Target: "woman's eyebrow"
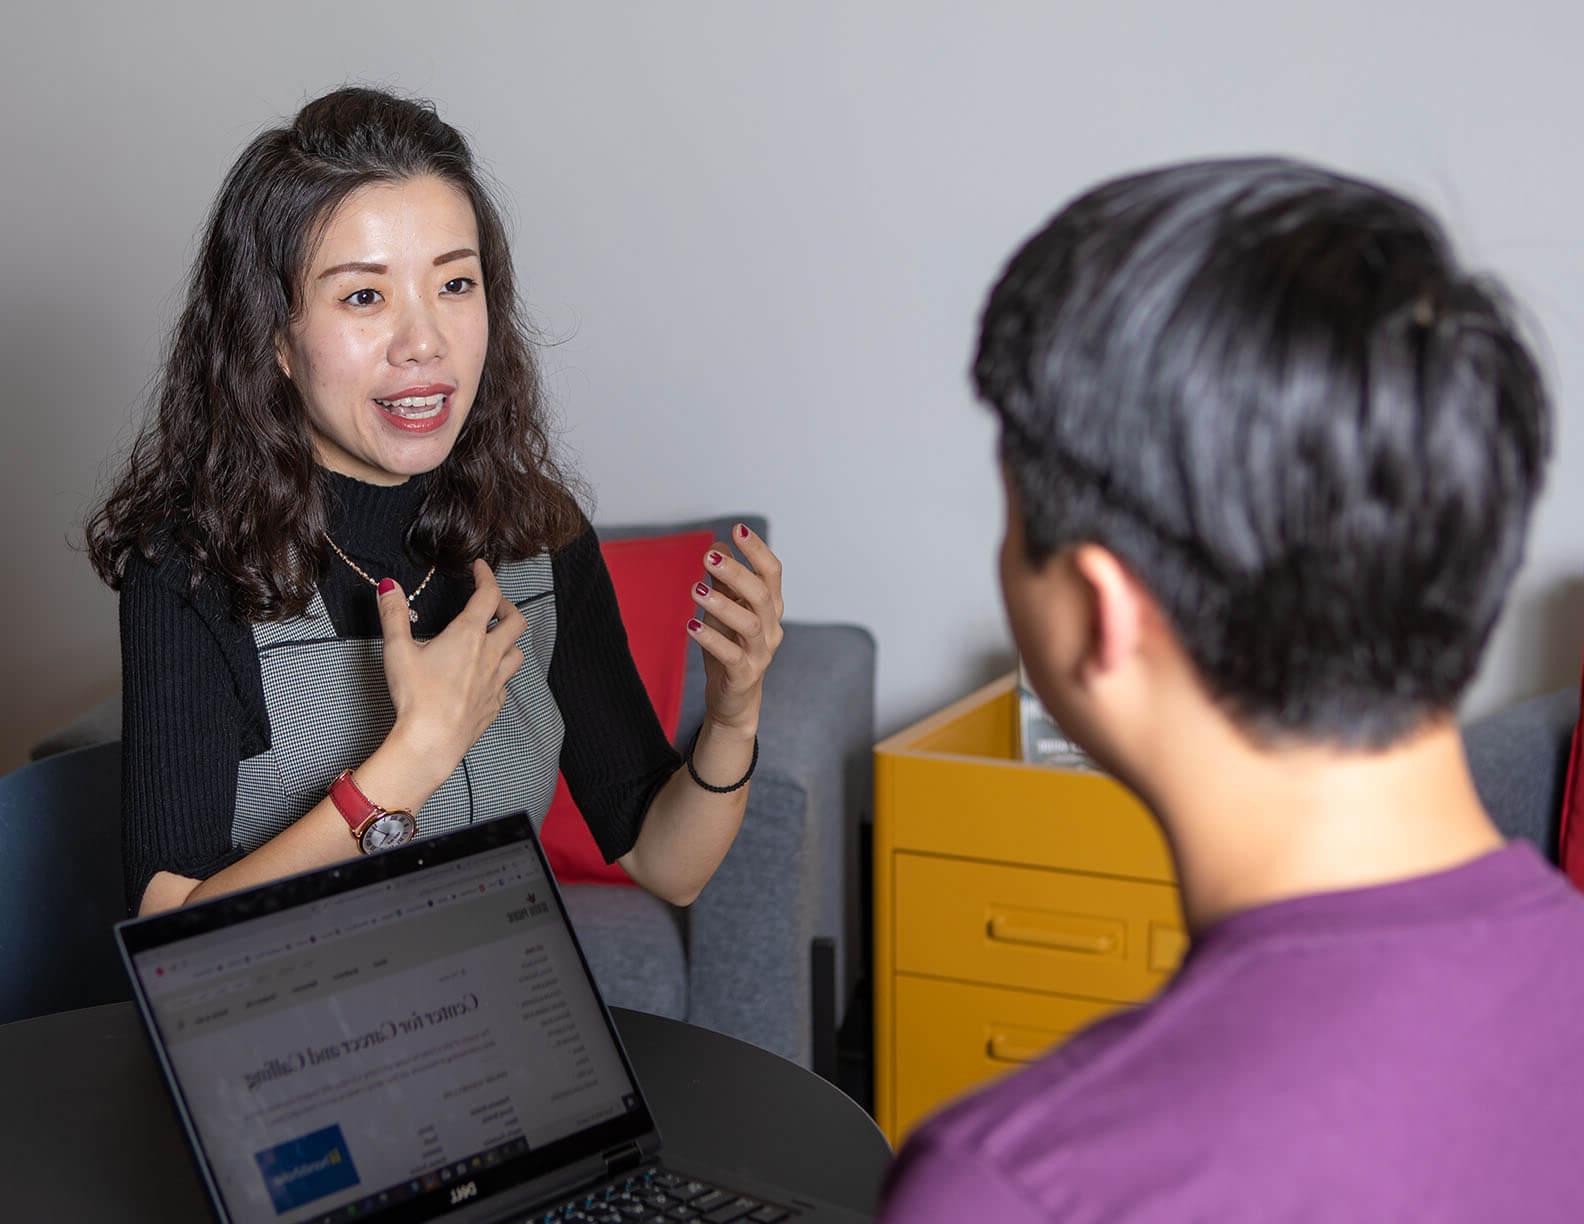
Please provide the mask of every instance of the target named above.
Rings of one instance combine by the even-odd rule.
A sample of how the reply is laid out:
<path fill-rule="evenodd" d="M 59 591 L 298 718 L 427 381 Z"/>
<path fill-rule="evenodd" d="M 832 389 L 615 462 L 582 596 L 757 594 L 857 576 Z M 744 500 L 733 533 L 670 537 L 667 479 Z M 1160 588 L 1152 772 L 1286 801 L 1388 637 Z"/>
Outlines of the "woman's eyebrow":
<path fill-rule="evenodd" d="M 373 274 L 385 274 L 388 270 L 387 265 L 371 262 L 353 261 L 335 265 L 322 271 L 317 278 L 321 280 L 341 272 L 361 272 Z M 433 267 L 471 256 L 476 257 L 477 253 L 472 248 L 459 248 L 433 258 Z"/>

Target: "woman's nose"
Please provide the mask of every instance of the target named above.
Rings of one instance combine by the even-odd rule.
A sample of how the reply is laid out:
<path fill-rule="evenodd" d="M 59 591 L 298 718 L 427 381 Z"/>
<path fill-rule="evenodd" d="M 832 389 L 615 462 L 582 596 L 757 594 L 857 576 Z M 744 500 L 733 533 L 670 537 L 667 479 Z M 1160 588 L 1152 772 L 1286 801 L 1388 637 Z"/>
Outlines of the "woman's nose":
<path fill-rule="evenodd" d="M 424 303 L 409 303 L 402 313 L 395 331 L 392 336 L 389 358 L 392 364 L 402 364 L 415 361 L 420 363 L 445 355 L 445 338 L 439 322 L 428 305 Z"/>

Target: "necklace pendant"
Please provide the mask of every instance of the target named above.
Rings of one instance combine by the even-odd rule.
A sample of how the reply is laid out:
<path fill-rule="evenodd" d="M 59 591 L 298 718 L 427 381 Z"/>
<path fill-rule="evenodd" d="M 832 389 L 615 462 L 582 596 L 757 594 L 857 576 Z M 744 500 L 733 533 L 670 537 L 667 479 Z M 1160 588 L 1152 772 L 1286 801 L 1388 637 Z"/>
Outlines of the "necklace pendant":
<path fill-rule="evenodd" d="M 409 607 L 407 615 L 410 622 L 415 624 L 418 619 L 418 613 L 413 609 Z"/>

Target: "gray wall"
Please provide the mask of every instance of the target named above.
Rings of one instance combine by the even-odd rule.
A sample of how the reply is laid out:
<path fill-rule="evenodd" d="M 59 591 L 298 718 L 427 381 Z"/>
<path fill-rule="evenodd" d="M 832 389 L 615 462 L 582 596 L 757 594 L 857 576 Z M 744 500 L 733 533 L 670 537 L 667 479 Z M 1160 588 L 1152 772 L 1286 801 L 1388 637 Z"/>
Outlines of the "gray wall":
<path fill-rule="evenodd" d="M 1584 268 L 1577 223 L 1584 169 L 1579 153 L 1581 11 L 1572 4 L 1236 3 L 448 4 L 385 0 L 378 4 L 33 5 L 11 14 L 0 58 L 3 350 L 9 392 L 0 497 L 0 770 L 20 762 L 28 743 L 118 686 L 115 601 L 68 542 L 139 414 L 202 219 L 226 168 L 253 133 L 342 81 L 385 83 L 427 94 L 472 138 L 516 202 L 516 256 L 533 310 L 559 344 L 546 356 L 569 447 L 611 520 L 753 508 L 769 513 L 786 566 L 789 617 L 861 621 L 880 636 L 880 724 L 892 730 L 1009 664 L 991 560 L 1000 516 L 989 418 L 971 402 L 965 374 L 980 296 L 1012 246 L 1069 195 L 1099 177 L 1154 161 L 1225 152 L 1294 152 L 1401 185 L 1439 209 L 1471 258 L 1508 278 L 1546 332 L 1561 407 L 1561 445 L 1515 598 L 1469 703 L 1478 710 L 1573 679 L 1584 631 L 1581 438 L 1571 406 L 1584 373 Z"/>

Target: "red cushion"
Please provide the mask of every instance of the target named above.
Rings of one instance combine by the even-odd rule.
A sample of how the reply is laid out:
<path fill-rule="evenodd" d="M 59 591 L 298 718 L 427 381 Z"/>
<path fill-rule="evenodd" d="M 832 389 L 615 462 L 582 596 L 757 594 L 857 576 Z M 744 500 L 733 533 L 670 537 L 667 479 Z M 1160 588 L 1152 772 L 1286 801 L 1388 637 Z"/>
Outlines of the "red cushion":
<path fill-rule="evenodd" d="M 636 667 L 668 741 L 675 738 L 680 714 L 689 639 L 684 625 L 697 609 L 689 589 L 703 575 L 702 556 L 714 539 L 709 531 L 602 542 L 602 552 L 610 575 Z M 556 878 L 563 883 L 606 883 L 632 885 L 633 881 L 617 863 L 607 864 L 561 776 L 540 835 Z"/>
<path fill-rule="evenodd" d="M 1584 775 L 1584 730 L 1584 717 L 1574 731 L 1565 784 L 1560 825 L 1558 862 L 1575 884 L 1584 890 Z M 1584 706 L 1584 677 L 1581 677 L 1581 706 Z"/>

